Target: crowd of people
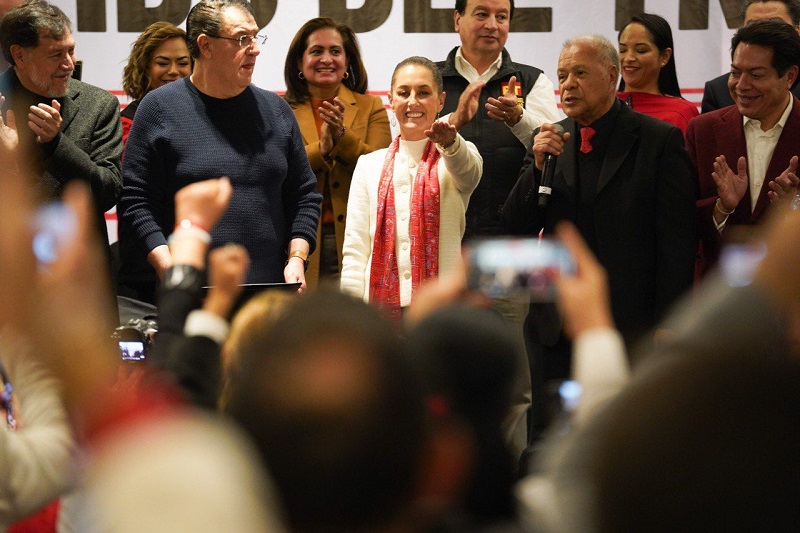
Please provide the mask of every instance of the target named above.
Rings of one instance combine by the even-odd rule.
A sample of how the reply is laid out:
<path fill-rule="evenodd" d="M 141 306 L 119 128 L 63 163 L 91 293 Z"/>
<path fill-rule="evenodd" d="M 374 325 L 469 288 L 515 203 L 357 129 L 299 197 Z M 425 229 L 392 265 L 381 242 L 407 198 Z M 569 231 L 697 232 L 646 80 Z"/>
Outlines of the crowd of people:
<path fill-rule="evenodd" d="M 800 178 L 800 103 L 795 95 L 800 64 L 800 1 L 746 0 L 731 46 L 731 73 L 707 82 L 702 114 L 680 95 L 672 30 L 659 14 L 638 13 L 619 31 L 616 44 L 599 35 L 574 35 L 562 46 L 554 84 L 541 69 L 512 60 L 506 48 L 514 0 L 456 0 L 452 20 L 460 41 L 443 62 L 410 56 L 393 68 L 388 107 L 367 92 L 368 77 L 355 31 L 328 16 L 311 19 L 298 30 L 285 57 L 283 97 L 252 84 L 253 71 L 266 40 L 247 0 L 201 0 L 188 11 L 185 29 L 155 21 L 134 42 L 122 81 L 132 102 L 121 111 L 112 94 L 74 78 L 77 47 L 64 11 L 44 0 L 1 2 L 0 47 L 8 65 L 0 81 L 0 531 L 446 531 L 795 530 L 800 522 L 800 407 L 796 392 L 800 377 Z M 574 265 L 556 275 L 552 300 L 523 291 L 486 295 L 469 283 L 469 244 L 509 237 L 516 248 L 556 240 Z M 132 314 L 155 313 L 158 333 L 117 340 L 111 333 Z M 103 212 L 117 204 L 120 243 L 109 246 Z"/>

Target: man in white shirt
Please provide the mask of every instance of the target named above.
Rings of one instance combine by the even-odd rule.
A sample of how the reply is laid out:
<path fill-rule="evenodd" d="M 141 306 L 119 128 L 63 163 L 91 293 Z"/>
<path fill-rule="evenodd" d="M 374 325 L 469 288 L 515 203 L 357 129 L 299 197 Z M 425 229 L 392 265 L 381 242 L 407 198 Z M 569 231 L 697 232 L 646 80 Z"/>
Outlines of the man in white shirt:
<path fill-rule="evenodd" d="M 795 174 L 800 150 L 796 141 L 800 135 L 800 103 L 789 91 L 797 78 L 800 61 L 800 37 L 792 26 L 776 19 L 754 22 L 738 30 L 732 41 L 732 62 L 729 88 L 736 105 L 696 117 L 690 122 L 686 134 L 686 143 L 692 160 L 696 183 L 700 261 L 697 274 L 703 274 L 715 265 L 719 254 L 720 241 L 729 226 L 758 224 L 770 204 L 797 193 L 798 178 Z"/>
<path fill-rule="evenodd" d="M 555 100 L 553 84 L 540 69 L 512 61 L 505 47 L 514 8 L 514 0 L 456 0 L 454 24 L 462 43 L 450 52 L 446 61 L 437 63 L 444 80 L 444 89 L 447 95 L 442 114 L 451 113 L 449 121 L 455 124 L 465 138 L 476 144 L 484 160 L 484 172 L 480 185 L 471 198 L 467 219 L 465 238 L 475 235 L 494 235 L 502 233 L 498 211 L 514 184 L 526 151 L 532 144 L 534 130 L 544 123 L 552 123 L 560 119 Z M 459 100 L 467 85 L 480 80 L 485 84 L 478 98 L 478 106 L 459 106 Z"/>

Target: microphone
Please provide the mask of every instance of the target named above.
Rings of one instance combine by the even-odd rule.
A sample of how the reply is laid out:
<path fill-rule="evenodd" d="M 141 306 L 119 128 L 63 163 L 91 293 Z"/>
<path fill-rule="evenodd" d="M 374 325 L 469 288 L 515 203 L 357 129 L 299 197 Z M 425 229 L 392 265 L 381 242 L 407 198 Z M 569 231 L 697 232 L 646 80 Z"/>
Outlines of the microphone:
<path fill-rule="evenodd" d="M 552 194 L 552 187 L 556 164 L 557 157 L 553 154 L 547 153 L 544 160 L 540 185 L 538 191 L 538 206 L 543 209 L 547 206 L 549 199 Z M 559 136 L 563 138 L 564 130 L 560 124 L 555 124 L 556 132 Z"/>

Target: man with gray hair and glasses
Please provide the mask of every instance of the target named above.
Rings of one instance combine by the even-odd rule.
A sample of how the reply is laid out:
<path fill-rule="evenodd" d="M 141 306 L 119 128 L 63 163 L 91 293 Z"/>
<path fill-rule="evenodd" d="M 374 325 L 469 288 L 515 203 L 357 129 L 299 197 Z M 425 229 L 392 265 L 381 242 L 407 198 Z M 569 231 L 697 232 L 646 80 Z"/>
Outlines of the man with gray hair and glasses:
<path fill-rule="evenodd" d="M 309 165 L 299 128 L 290 107 L 278 95 L 252 86 L 251 80 L 257 57 L 267 38 L 259 32 L 251 5 L 245 0 L 204 0 L 192 8 L 187 19 L 187 36 L 195 67 L 191 76 L 149 92 L 142 100 L 127 143 L 123 173 L 124 187 L 120 207 L 120 220 L 165 283 L 181 283 L 181 272 L 174 271 L 166 237 L 174 230 L 192 232 L 211 240 L 212 246 L 235 243 L 246 246 L 251 259 L 248 283 L 299 282 L 305 287 L 304 266 L 315 245 L 321 197 L 316 191 L 316 178 Z M 174 192 L 191 183 L 227 175 L 233 187 L 230 207 L 212 232 L 191 220 L 174 220 Z"/>

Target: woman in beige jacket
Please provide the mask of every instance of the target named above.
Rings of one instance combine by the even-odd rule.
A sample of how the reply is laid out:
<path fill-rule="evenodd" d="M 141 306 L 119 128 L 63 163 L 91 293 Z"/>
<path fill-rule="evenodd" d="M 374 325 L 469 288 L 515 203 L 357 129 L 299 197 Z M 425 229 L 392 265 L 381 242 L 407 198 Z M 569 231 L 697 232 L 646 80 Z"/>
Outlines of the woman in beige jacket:
<path fill-rule="evenodd" d="M 355 34 L 351 28 L 326 17 L 311 19 L 302 26 L 293 39 L 287 55 L 284 74 L 287 88 L 285 99 L 290 103 L 300 126 L 311 166 L 318 179 L 318 191 L 324 195 L 317 240 L 317 253 L 310 257 L 306 279 L 310 288 L 327 278 L 337 284 L 341 270 L 346 212 L 352 174 L 357 160 L 362 155 L 388 146 L 391 140 L 387 113 L 380 98 L 366 94 L 367 78 Z"/>

